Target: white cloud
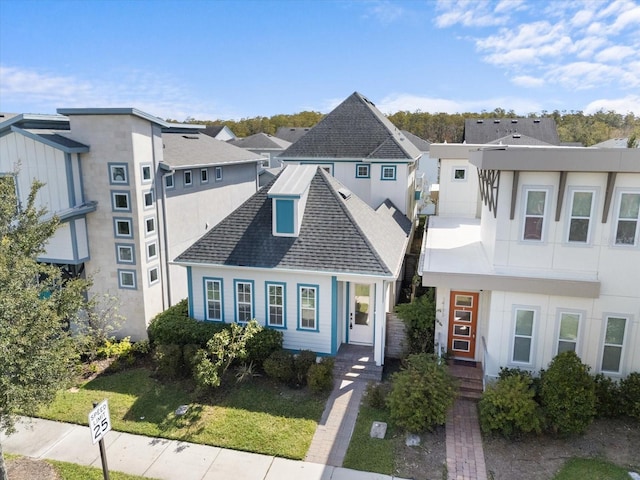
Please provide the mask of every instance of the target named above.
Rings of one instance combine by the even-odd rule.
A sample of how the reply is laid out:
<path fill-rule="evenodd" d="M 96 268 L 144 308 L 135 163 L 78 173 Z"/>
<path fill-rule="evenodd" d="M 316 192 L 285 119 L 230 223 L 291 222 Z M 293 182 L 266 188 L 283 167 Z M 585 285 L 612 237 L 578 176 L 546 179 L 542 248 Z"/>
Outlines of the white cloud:
<path fill-rule="evenodd" d="M 588 9 L 584 9 L 579 11 L 574 15 L 570 21 L 571 25 L 577 27 L 581 27 L 589 23 L 594 16 L 594 12 Z"/>
<path fill-rule="evenodd" d="M 544 85 L 545 83 L 544 79 L 539 77 L 534 77 L 526 75 L 521 75 L 513 78 L 512 81 L 515 84 L 522 87 L 533 88 L 540 87 Z"/>
<path fill-rule="evenodd" d="M 377 107 L 385 114 L 392 114 L 399 111 L 408 111 L 412 112 L 419 111 L 433 113 L 454 113 L 477 112 L 484 110 L 488 111 L 492 111 L 497 108 L 502 108 L 506 110 L 514 110 L 516 113 L 523 114 L 540 111 L 542 107 L 538 102 L 519 97 L 515 98 L 511 97 L 498 97 L 475 100 L 460 101 L 441 98 L 436 98 L 411 94 L 391 94 L 376 103 Z"/>
<path fill-rule="evenodd" d="M 611 99 L 600 99 L 590 102 L 584 109 L 584 113 L 591 114 L 600 110 L 609 111 L 615 111 L 622 114 L 631 113 L 638 115 L 640 114 L 640 95 L 629 95 L 621 98 Z"/>
<path fill-rule="evenodd" d="M 389 24 L 401 18 L 406 14 L 405 9 L 396 3 L 385 0 L 375 0 L 370 2 L 370 6 L 367 10 L 367 16 L 371 16 L 375 18 L 383 24 Z"/>
<path fill-rule="evenodd" d="M 595 60 L 599 62 L 614 62 L 618 63 L 628 57 L 637 55 L 637 50 L 627 46 L 619 45 L 609 47 L 602 50 L 595 56 Z"/>
<path fill-rule="evenodd" d="M 499 3 L 495 10 L 490 10 L 491 3 L 485 1 L 469 0 L 438 0 L 436 10 L 443 13 L 438 14 L 435 19 L 435 23 L 437 27 L 442 28 L 450 27 L 459 24 L 468 27 L 481 27 L 502 25 L 506 24 L 509 18 L 509 14 L 502 14 L 506 9 L 503 2 Z M 519 6 L 522 2 L 518 0 L 514 4 Z"/>
<path fill-rule="evenodd" d="M 573 62 L 556 68 L 549 72 L 548 78 L 557 83 L 569 89 L 583 90 L 598 87 L 603 87 L 617 80 L 624 72 L 621 68 L 600 63 L 588 62 Z"/>

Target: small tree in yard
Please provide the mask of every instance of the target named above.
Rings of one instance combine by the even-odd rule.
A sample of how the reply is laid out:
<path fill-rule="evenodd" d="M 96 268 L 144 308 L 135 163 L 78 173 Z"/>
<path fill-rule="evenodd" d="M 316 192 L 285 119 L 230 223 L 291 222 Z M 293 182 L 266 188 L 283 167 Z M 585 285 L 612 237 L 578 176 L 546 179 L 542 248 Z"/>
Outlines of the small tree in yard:
<path fill-rule="evenodd" d="M 434 335 L 436 318 L 435 311 L 435 304 L 433 298 L 433 289 L 428 293 L 419 297 L 410 303 L 397 305 L 395 309 L 397 315 L 404 322 L 407 327 L 407 335 L 409 343 L 409 353 L 415 354 L 424 353 L 432 353 L 434 350 Z"/>
<path fill-rule="evenodd" d="M 244 326 L 236 324 L 231 324 L 229 329 L 226 329 L 217 333 L 208 341 L 205 349 L 200 349 L 196 355 L 194 372 L 196 380 L 201 387 L 216 387 L 220 386 L 224 374 L 235 360 L 239 360 L 245 358 L 247 353 L 246 348 L 247 342 L 263 328 L 253 319 Z"/>
<path fill-rule="evenodd" d="M 63 280 L 61 271 L 54 266 L 41 264 L 35 259 L 44 252 L 45 244 L 54 234 L 59 222 L 56 218 L 44 220 L 45 210 L 36 208 L 36 195 L 42 184 L 35 182 L 32 186 L 25 208 L 19 207 L 13 176 L 0 177 L 0 431 L 11 433 L 14 429 L 17 414 L 34 415 L 39 407 L 52 401 L 56 393 L 72 376 L 77 357 L 72 338 L 65 328 L 74 318 L 84 302 L 84 295 L 89 282 L 82 280 Z M 7 475 L 0 442 L 0 480 L 7 480 Z"/>

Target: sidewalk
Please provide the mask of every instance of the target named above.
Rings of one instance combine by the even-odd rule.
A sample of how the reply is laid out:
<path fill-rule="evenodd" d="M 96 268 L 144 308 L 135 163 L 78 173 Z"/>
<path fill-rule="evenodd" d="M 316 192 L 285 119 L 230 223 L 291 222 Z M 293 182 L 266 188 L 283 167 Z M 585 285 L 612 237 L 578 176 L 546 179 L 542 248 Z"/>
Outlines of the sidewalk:
<path fill-rule="evenodd" d="M 392 476 L 353 470 L 310 462 L 296 461 L 275 457 L 171 440 L 162 439 L 111 431 L 104 437 L 109 471 L 118 471 L 161 480 L 325 480 L 393 480 Z M 9 436 L 0 433 L 0 438 L 5 452 L 41 459 L 51 459 L 101 468 L 98 444 L 92 445 L 89 427 L 33 418 L 23 418 L 17 426 L 17 432 Z"/>

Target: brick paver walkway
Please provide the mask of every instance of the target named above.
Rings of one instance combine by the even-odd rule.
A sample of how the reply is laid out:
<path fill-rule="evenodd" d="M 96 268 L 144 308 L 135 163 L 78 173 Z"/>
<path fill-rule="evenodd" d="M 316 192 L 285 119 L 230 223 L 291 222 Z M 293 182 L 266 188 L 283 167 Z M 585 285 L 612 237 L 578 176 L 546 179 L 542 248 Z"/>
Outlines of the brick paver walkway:
<path fill-rule="evenodd" d="M 449 414 L 446 424 L 446 449 L 448 476 L 448 480 L 487 480 L 486 469 L 476 403 L 470 400 L 457 398 L 453 409 Z"/>
<path fill-rule="evenodd" d="M 366 387 L 366 382 L 358 380 L 352 380 L 338 379 L 330 396 L 304 461 L 341 467 L 355 426 L 361 400 Z"/>

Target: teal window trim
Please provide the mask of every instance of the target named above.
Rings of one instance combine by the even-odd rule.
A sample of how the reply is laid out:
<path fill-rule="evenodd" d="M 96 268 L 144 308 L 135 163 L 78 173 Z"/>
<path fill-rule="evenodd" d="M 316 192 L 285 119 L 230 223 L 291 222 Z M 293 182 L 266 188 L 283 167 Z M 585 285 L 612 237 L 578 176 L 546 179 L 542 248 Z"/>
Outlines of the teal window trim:
<path fill-rule="evenodd" d="M 338 331 L 338 282 L 336 276 L 332 276 L 331 281 L 331 354 L 334 355 L 337 353 L 338 347 L 338 341 L 337 337 Z"/>
<path fill-rule="evenodd" d="M 109 181 L 110 185 L 129 185 L 128 163 L 122 163 L 108 162 L 108 169 Z"/>
<path fill-rule="evenodd" d="M 234 306 L 235 322 L 242 324 L 255 318 L 255 283 L 253 280 L 241 279 L 234 279 Z M 251 290 L 249 292 L 250 298 L 248 303 L 245 298 L 241 303 L 238 295 L 242 293 L 246 295 L 246 286 L 249 285 Z M 248 306 L 250 308 L 248 320 L 240 320 L 240 315 L 246 313 L 243 311 L 241 313 L 241 306 L 243 310 Z M 239 289 L 242 284 L 244 292 L 240 292 Z"/>
<path fill-rule="evenodd" d="M 116 259 L 116 264 L 123 264 L 134 265 L 136 264 L 135 251 L 135 245 L 127 243 L 115 243 Z M 131 258 L 130 260 L 124 259 L 122 257 L 122 253 L 129 250 Z"/>
<path fill-rule="evenodd" d="M 113 219 L 114 233 L 115 238 L 134 238 L 133 229 L 133 219 L 129 217 L 114 217 Z M 119 233 L 118 228 L 119 224 L 124 224 L 128 224 L 129 233 L 125 234 Z"/>
<path fill-rule="evenodd" d="M 355 177 L 358 178 L 370 178 L 371 165 L 369 164 L 356 164 L 355 169 Z"/>
<path fill-rule="evenodd" d="M 194 303 L 193 286 L 192 269 L 191 265 L 186 267 L 187 279 L 187 287 L 188 309 L 188 313 L 189 317 L 194 318 Z"/>
<path fill-rule="evenodd" d="M 315 284 L 299 284 L 297 286 L 297 328 L 298 331 L 319 332 L 319 285 Z M 303 315 L 303 294 L 309 294 L 312 290 L 314 293 L 314 309 L 306 308 L 305 311 L 314 311 L 314 327 L 305 327 L 302 325 Z"/>
<path fill-rule="evenodd" d="M 271 281 L 269 282 L 265 282 L 265 322 L 266 326 L 276 329 L 282 329 L 286 330 L 287 326 L 286 303 L 286 283 Z M 276 305 L 272 305 L 271 302 L 270 287 L 280 287 L 282 290 L 282 302 L 281 306 L 282 310 L 282 325 L 271 323 L 271 307 Z"/>
<path fill-rule="evenodd" d="M 223 278 L 213 277 L 203 277 L 203 288 L 204 310 L 204 319 L 207 321 L 224 322 L 224 285 Z M 219 306 L 220 313 L 219 318 L 210 315 L 209 297 L 208 293 L 209 291 L 208 287 L 210 283 L 213 285 L 218 284 L 220 293 Z M 211 302 L 216 302 L 216 300 L 212 298 Z"/>
<path fill-rule="evenodd" d="M 380 180 L 385 181 L 395 181 L 397 178 L 397 166 L 395 165 L 381 165 L 381 175 Z M 387 171 L 392 172 L 392 176 L 389 176 L 385 175 L 385 171 Z"/>
<path fill-rule="evenodd" d="M 122 289 L 137 290 L 136 272 L 135 270 L 121 269 L 117 269 L 118 277 L 118 287 Z M 131 282 L 127 281 L 131 278 Z"/>
<path fill-rule="evenodd" d="M 111 190 L 111 206 L 113 212 L 131 212 L 131 201 L 130 192 L 128 191 L 115 190 Z M 126 206 L 124 207 L 116 205 L 119 203 L 115 200 L 118 198 L 126 198 Z"/>
<path fill-rule="evenodd" d="M 290 199 L 283 199 L 275 198 L 276 208 L 276 233 L 281 234 L 295 234 L 295 211 L 294 200 Z"/>

